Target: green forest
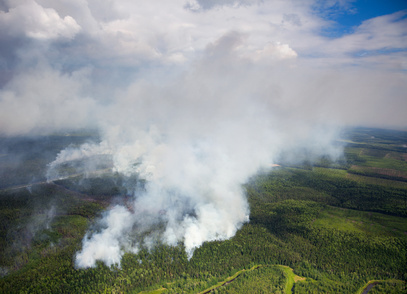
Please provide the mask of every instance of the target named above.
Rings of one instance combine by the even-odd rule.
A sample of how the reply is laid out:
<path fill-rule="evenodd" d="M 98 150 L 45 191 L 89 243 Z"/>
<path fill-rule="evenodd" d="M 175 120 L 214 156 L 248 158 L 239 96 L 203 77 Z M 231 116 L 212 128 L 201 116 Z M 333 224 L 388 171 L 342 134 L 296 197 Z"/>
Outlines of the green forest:
<path fill-rule="evenodd" d="M 93 223 L 122 192 L 121 184 L 127 180 L 118 175 L 107 172 L 80 182 L 75 178 L 47 182 L 39 176 L 33 180 L 33 175 L 44 173 L 49 155 L 54 156 L 67 141 L 66 137 L 53 136 L 41 147 L 46 151 L 20 157 L 20 166 L 13 165 L 7 155 L 0 155 L 0 164 L 9 167 L 9 172 L 1 174 L 0 190 L 0 293 L 365 293 L 407 293 L 407 132 L 366 128 L 348 129 L 337 143 L 344 145 L 344 157 L 335 161 L 325 157 L 314 161 L 291 164 L 282 159 L 278 166 L 253 176 L 244 186 L 250 205 L 250 220 L 230 240 L 207 242 L 195 250 L 192 259 L 188 259 L 182 244 L 173 247 L 158 243 L 152 251 L 144 249 L 136 253 L 125 253 L 119 266 L 108 267 L 101 262 L 95 268 L 79 269 L 74 268 L 74 254 L 82 247 L 82 238 Z M 76 145 L 86 140 L 87 136 L 70 137 Z M 25 142 L 15 141 L 13 151 Z"/>

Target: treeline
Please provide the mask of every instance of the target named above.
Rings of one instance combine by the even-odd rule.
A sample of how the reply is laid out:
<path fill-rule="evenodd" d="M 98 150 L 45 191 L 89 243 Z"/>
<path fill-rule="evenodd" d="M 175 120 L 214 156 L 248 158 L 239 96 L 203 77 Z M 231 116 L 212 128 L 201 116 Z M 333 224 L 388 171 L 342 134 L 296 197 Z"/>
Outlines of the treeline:
<path fill-rule="evenodd" d="M 389 175 L 368 170 L 360 169 L 349 169 L 348 172 L 353 174 L 371 177 L 383 179 L 392 180 L 396 181 L 407 182 L 407 178 L 397 176 Z"/>
<path fill-rule="evenodd" d="M 368 211 L 372 211 L 405 217 L 407 214 L 407 190 L 405 189 L 366 184 L 340 177 L 299 169 L 288 169 L 260 176 L 246 187 L 251 198 L 264 198 L 271 202 L 287 199 L 309 199 L 331 205 L 346 208 Z M 304 188 L 312 189 L 307 191 Z"/>
<path fill-rule="evenodd" d="M 88 220 L 97 216 L 106 205 L 99 202 L 84 200 L 82 195 L 64 189 L 54 184 L 42 184 L 26 189 L 19 189 L 0 192 L 0 265 L 4 273 L 18 270 L 33 260 L 39 259 L 49 251 L 58 251 L 68 239 L 78 241 L 84 236 Z"/>
<path fill-rule="evenodd" d="M 147 289 L 167 288 L 169 293 L 196 293 L 205 289 L 244 268 L 250 268 L 256 264 L 283 264 L 292 267 L 297 274 L 308 279 L 295 284 L 295 293 L 308 293 L 313 291 L 343 293 L 353 293 L 368 280 L 393 278 L 407 281 L 406 240 L 394 237 L 369 235 L 313 226 L 313 221 L 325 207 L 313 201 L 299 201 L 287 200 L 265 205 L 253 206 L 251 223 L 247 224 L 230 240 L 222 242 L 208 242 L 196 251 L 192 259 L 188 261 L 182 244 L 176 247 L 160 245 L 151 252 L 143 250 L 136 254 L 125 253 L 120 267 L 107 267 L 101 263 L 94 269 L 78 270 L 73 267 L 73 256 L 80 247 L 80 234 L 65 240 L 65 244 L 33 261 L 20 271 L 11 274 L 0 280 L 0 290 L 5 293 L 87 293 L 116 292 L 134 293 Z M 281 290 L 283 274 L 274 272 L 273 276 L 266 279 L 269 270 L 265 267 L 236 279 L 237 291 L 254 284 L 263 289 Z M 80 224 L 74 231 L 81 232 L 84 227 Z M 220 288 L 216 291 L 224 291 Z"/>

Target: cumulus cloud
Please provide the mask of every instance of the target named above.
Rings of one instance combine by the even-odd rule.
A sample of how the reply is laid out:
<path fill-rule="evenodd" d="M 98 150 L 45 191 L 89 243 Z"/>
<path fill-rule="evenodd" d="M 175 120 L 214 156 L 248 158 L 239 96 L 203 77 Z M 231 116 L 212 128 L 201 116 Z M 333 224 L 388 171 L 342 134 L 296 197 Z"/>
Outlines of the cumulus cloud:
<path fill-rule="evenodd" d="M 8 7 L 8 12 L 0 11 L 0 25 L 3 31 L 11 35 L 17 35 L 22 34 L 30 38 L 47 40 L 49 39 L 64 38 L 71 39 L 80 31 L 80 27 L 72 17 L 68 15 L 62 18 L 59 15 L 54 9 L 41 7 L 37 2 L 28 0 L 29 1 L 17 1 L 14 4 L 12 1 L 8 2 L 13 4 Z"/>
<path fill-rule="evenodd" d="M 187 1 L 184 7 L 192 11 L 196 11 L 207 10 L 215 8 L 215 7 L 228 6 L 234 7 L 252 5 L 257 4 L 261 1 L 257 0 L 223 0 L 219 1 L 213 0 L 193 0 L 191 1 Z"/>
<path fill-rule="evenodd" d="M 288 44 L 282 44 L 279 42 L 274 42 L 276 43 L 272 43 L 268 44 L 262 49 L 257 50 L 255 58 L 265 58 L 284 59 L 288 59 L 295 58 L 299 55 L 291 48 L 290 48 Z"/>
<path fill-rule="evenodd" d="M 364 21 L 361 25 L 357 27 L 353 33 L 344 36 L 338 39 L 335 39 L 328 43 L 327 49 L 333 54 L 351 54 L 383 50 L 384 53 L 389 53 L 394 50 L 406 49 L 407 37 L 405 33 L 405 28 L 407 25 L 407 20 L 405 17 L 407 14 L 407 10 L 387 15 L 378 17 Z"/>

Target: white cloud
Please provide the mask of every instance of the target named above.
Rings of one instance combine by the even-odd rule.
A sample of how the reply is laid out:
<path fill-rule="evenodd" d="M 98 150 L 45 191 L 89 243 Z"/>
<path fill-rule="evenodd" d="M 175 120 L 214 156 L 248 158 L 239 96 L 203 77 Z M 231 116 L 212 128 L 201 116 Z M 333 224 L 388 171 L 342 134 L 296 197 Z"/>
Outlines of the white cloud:
<path fill-rule="evenodd" d="M 263 49 L 260 49 L 256 51 L 255 59 L 265 59 L 269 58 L 276 59 L 288 59 L 295 58 L 299 55 L 291 48 L 290 48 L 288 44 L 282 44 L 279 42 L 273 42 L 275 43 L 270 43 L 266 45 Z"/>
<path fill-rule="evenodd" d="M 207 10 L 212 9 L 217 7 L 228 6 L 235 8 L 241 6 L 245 6 L 252 5 L 260 3 L 261 0 L 190 0 L 185 2 L 184 8 L 188 9 L 189 10 L 198 12 Z"/>
<path fill-rule="evenodd" d="M 224 72 L 223 66 L 233 66 L 232 61 L 237 57 L 254 66 L 251 70 L 272 77 L 264 82 L 272 84 L 274 88 L 301 95 L 308 76 L 320 77 L 331 76 L 331 72 L 337 72 L 329 83 L 337 90 L 324 92 L 333 105 L 344 95 L 364 102 L 374 96 L 377 109 L 381 108 L 390 92 L 396 104 L 402 104 L 406 73 L 406 11 L 378 17 L 364 22 L 351 33 L 340 38 L 327 38 L 319 35 L 322 26 L 333 24 L 318 17 L 312 9 L 319 1 L 224 1 L 218 5 L 214 2 L 195 2 L 201 6 L 208 5 L 198 14 L 184 8 L 185 0 L 148 2 L 142 1 L 105 1 L 99 6 L 97 1 L 83 0 L 61 1 L 39 0 L 6 1 L 9 9 L 0 13 L 2 40 L 11 47 L 3 47 L 19 58 L 18 68 L 7 68 L 10 82 L 2 88 L 3 122 L 3 133 L 26 132 L 44 128 L 47 123 L 55 119 L 54 128 L 60 128 L 66 123 L 71 127 L 85 122 L 85 112 L 96 113 L 85 108 L 100 102 L 115 104 L 114 97 L 135 79 L 141 79 L 161 85 L 171 83 L 184 71 L 188 71 L 204 56 L 211 54 L 218 55 L 219 62 L 211 65 L 211 71 Z M 82 80 L 75 80 L 75 87 L 65 86 L 72 82 L 69 72 L 81 72 L 81 68 L 91 68 Z M 7 42 L 6 36 L 37 38 L 37 43 Z M 333 1 L 324 4 L 335 9 L 349 7 L 351 1 Z M 41 95 L 30 90 L 31 81 L 53 85 L 41 88 Z M 345 123 L 356 121 L 343 110 L 334 115 Z M 75 105 L 81 105 L 77 122 L 65 119 L 74 111 Z M 20 113 L 24 105 L 29 106 L 31 115 L 24 118 L 22 114 L 15 116 L 9 113 Z M 389 120 L 376 116 L 377 124 L 395 122 L 397 116 L 392 116 Z M 286 79 L 275 75 L 275 68 L 282 72 L 293 71 Z M 280 105 L 290 105 L 290 95 L 282 95 Z M 371 124 L 375 121 L 370 117 L 360 115 L 361 121 Z M 9 67 L 6 53 L 0 66 Z M 387 80 L 387 75 L 393 82 L 391 88 L 381 81 Z M 42 66 L 34 66 L 42 59 L 46 65 L 43 75 Z M 370 85 L 380 85 L 380 91 L 372 91 Z M 150 90 L 136 94 L 151 97 Z M 355 82 L 362 71 L 364 82 Z M 54 40 L 43 47 L 40 40 Z M 64 109 L 59 109 L 61 98 L 66 104 Z M 244 63 L 239 63 L 241 67 L 235 71 L 244 71 Z M 69 99 L 62 98 L 69 92 L 73 93 Z M 70 42 L 58 42 L 69 38 Z M 301 89 L 296 92 L 289 87 Z M 79 92 L 69 90 L 82 88 Z M 323 92 L 315 85 L 317 92 Z"/>
<path fill-rule="evenodd" d="M 69 44 L 63 52 L 65 58 L 91 62 L 105 66 L 144 66 L 146 62 L 166 65 L 188 63 L 203 51 L 207 45 L 229 32 L 234 31 L 247 35 L 248 42 L 247 53 L 264 51 L 270 49 L 270 44 L 286 44 L 301 58 L 309 56 L 318 56 L 334 63 L 343 62 L 348 63 L 348 56 L 360 51 L 379 50 L 386 48 L 405 48 L 406 40 L 405 32 L 406 22 L 403 12 L 367 20 L 352 33 L 338 39 L 325 38 L 319 35 L 322 27 L 328 27 L 336 24 L 318 16 L 313 9 L 317 7 L 343 11 L 352 9 L 352 1 L 331 1 L 327 2 L 311 1 L 251 1 L 196 1 L 194 5 L 198 5 L 202 9 L 202 13 L 194 13 L 184 8 L 186 1 L 180 0 L 170 2 L 161 0 L 153 3 L 142 1 L 112 1 L 76 0 L 70 1 L 29 0 L 25 1 L 8 1 L 9 11 L 1 13 L 0 19 L 3 24 L 3 34 L 15 35 L 22 34 L 38 39 L 79 38 Z"/>
<path fill-rule="evenodd" d="M 80 31 L 80 27 L 72 17 L 68 15 L 63 18 L 61 18 L 55 10 L 51 8 L 45 8 L 41 6 L 36 2 L 31 0 L 25 1 L 18 1 L 9 8 L 8 12 L 0 11 L 0 24 L 7 33 L 11 35 L 18 34 L 23 34 L 30 38 L 45 40 L 62 38 L 71 39 Z"/>
<path fill-rule="evenodd" d="M 389 56 L 399 49 L 404 50 L 407 48 L 407 19 L 403 16 L 407 15 L 407 11 L 401 11 L 396 13 L 378 17 L 364 21 L 360 26 L 356 27 L 353 33 L 345 35 L 336 39 L 326 39 L 321 41 L 318 48 L 311 48 L 308 50 L 313 50 L 319 54 L 332 58 L 332 61 L 339 63 L 344 62 L 349 63 L 354 62 L 358 63 L 358 58 L 371 54 L 372 52 L 376 55 Z"/>

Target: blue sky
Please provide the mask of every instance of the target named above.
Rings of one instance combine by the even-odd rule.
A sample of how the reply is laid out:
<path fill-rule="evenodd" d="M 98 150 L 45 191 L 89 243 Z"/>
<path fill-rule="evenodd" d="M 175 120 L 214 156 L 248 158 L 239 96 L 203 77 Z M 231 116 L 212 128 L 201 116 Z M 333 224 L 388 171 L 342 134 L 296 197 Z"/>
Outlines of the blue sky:
<path fill-rule="evenodd" d="M 358 0 L 350 3 L 346 9 L 336 9 L 326 11 L 324 17 L 332 20 L 336 22 L 336 26 L 325 31 L 325 35 L 332 37 L 339 37 L 345 34 L 353 33 L 351 32 L 364 21 L 376 17 L 407 9 L 407 1 L 403 0 Z M 321 14 L 324 14 L 323 10 Z"/>

